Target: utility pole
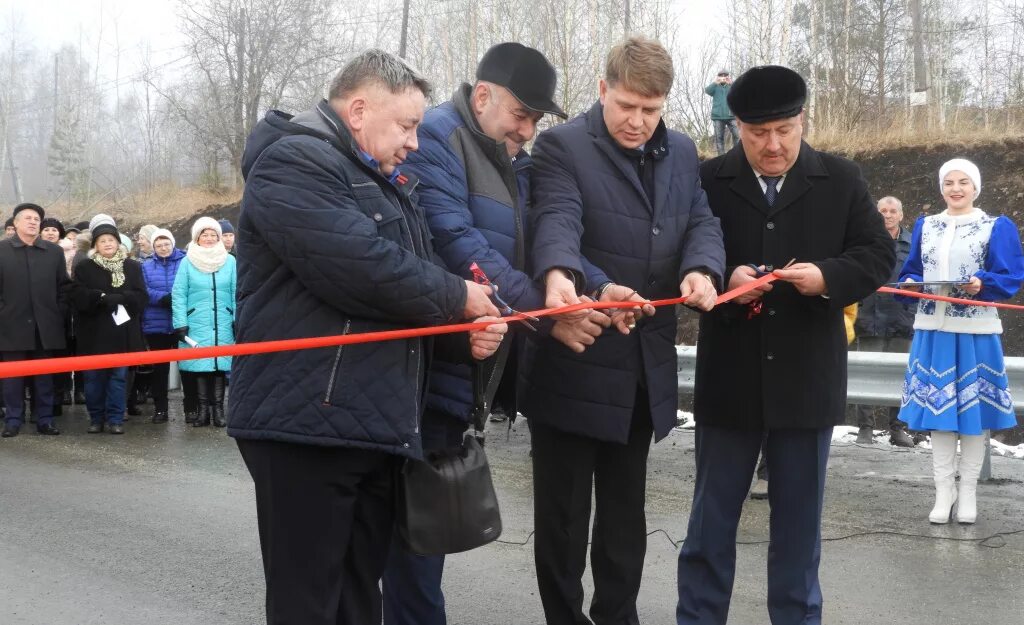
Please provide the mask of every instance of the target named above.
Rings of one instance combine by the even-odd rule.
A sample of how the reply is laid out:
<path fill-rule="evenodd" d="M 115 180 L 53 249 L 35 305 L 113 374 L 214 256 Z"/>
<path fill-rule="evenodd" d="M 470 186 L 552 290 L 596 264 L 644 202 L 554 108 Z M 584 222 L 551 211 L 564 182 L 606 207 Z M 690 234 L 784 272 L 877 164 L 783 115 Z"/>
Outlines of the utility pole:
<path fill-rule="evenodd" d="M 405 58 L 407 51 L 407 40 L 409 16 L 411 0 L 404 0 L 403 5 L 403 9 L 401 30 L 399 54 L 400 58 Z"/>
<path fill-rule="evenodd" d="M 915 93 L 911 95 L 911 102 L 915 127 L 920 127 L 922 118 L 927 119 L 927 100 L 928 80 L 924 53 L 921 0 L 910 0 L 909 5 L 911 17 L 912 28 L 914 65 Z"/>
<path fill-rule="evenodd" d="M 624 0 L 624 34 L 627 38 L 630 34 L 631 28 L 631 0 Z"/>
<path fill-rule="evenodd" d="M 246 9 L 242 7 L 239 11 L 238 23 L 236 31 L 236 95 L 234 104 L 235 138 L 235 153 L 232 162 L 233 178 L 237 187 L 239 182 L 241 158 L 246 134 L 244 105 L 245 99 L 245 79 L 244 75 L 245 69 L 246 33 Z"/>
<path fill-rule="evenodd" d="M 0 102 L 0 119 L 4 119 L 4 138 L 6 158 L 10 173 L 15 202 L 20 204 L 23 200 L 20 185 L 17 174 L 17 168 L 14 161 L 10 137 L 10 120 L 5 109 Z"/>

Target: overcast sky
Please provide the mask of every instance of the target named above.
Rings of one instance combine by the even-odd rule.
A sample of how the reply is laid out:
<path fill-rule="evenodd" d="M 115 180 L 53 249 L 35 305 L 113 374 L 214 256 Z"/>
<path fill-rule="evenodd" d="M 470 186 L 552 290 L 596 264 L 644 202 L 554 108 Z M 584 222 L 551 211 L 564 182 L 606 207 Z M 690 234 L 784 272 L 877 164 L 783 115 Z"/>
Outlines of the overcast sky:
<path fill-rule="evenodd" d="M 0 36 L 5 39 L 13 19 L 19 26 L 20 36 L 32 38 L 39 52 L 54 52 L 64 43 L 81 44 L 86 58 L 96 60 L 98 42 L 103 74 L 113 77 L 113 59 L 120 48 L 120 76 L 137 71 L 141 67 L 142 51 L 147 45 L 151 51 L 151 65 L 167 64 L 173 72 L 173 61 L 184 54 L 177 31 L 176 0 L 0 0 Z M 716 25 L 712 19 L 716 3 L 691 0 L 677 0 L 676 9 L 682 13 L 680 36 L 695 47 Z"/>

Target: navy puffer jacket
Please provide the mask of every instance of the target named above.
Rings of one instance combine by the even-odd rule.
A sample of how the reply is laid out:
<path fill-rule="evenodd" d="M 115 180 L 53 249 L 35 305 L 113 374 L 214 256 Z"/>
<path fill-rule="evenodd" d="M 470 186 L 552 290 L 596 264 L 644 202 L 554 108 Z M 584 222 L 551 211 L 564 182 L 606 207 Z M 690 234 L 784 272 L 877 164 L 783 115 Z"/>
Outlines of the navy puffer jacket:
<path fill-rule="evenodd" d="M 242 165 L 246 183 L 238 226 L 237 341 L 247 342 L 347 334 L 442 324 L 459 320 L 466 301 L 466 282 L 433 263 L 428 229 L 410 194 L 417 181 L 401 174 L 389 182 L 364 160 L 346 127 L 325 100 L 315 109 L 295 117 L 273 110 L 255 128 L 247 143 Z M 422 457 L 419 422 L 431 343 L 420 338 L 239 357 L 233 362 L 228 433 L 234 437 L 378 450 L 410 457 Z"/>

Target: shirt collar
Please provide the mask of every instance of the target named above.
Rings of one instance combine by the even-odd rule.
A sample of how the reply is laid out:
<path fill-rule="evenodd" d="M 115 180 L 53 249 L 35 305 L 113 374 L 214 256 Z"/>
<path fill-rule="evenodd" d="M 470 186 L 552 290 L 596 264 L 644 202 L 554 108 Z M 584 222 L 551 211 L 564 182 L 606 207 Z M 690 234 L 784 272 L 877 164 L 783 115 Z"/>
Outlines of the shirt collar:
<path fill-rule="evenodd" d="M 380 172 L 380 163 L 368 153 L 361 149 L 359 149 L 358 154 L 368 166 Z M 400 169 L 396 167 L 389 176 L 387 176 L 388 181 L 395 184 L 401 174 Z"/>

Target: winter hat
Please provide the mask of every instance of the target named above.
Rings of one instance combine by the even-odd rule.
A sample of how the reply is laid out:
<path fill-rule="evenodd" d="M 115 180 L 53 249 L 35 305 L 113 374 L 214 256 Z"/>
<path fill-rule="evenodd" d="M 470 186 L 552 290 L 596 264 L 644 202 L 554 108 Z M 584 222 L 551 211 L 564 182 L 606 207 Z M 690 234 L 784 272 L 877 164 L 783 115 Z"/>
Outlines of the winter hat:
<path fill-rule="evenodd" d="M 27 209 L 36 212 L 41 220 L 45 217 L 45 212 L 43 208 L 34 203 L 27 202 L 19 204 L 14 208 L 12 217 L 15 217 L 22 211 Z"/>
<path fill-rule="evenodd" d="M 222 234 L 234 233 L 233 224 L 227 219 L 220 219 L 218 223 L 221 224 Z"/>
<path fill-rule="evenodd" d="M 807 86 L 803 78 L 795 71 L 787 67 L 774 65 L 752 67 L 734 80 L 727 96 L 727 104 L 736 117 L 745 123 L 758 124 L 779 119 L 794 117 L 802 112 L 807 96 Z"/>
<path fill-rule="evenodd" d="M 101 223 L 91 229 L 91 244 L 94 249 L 97 242 L 102 235 L 107 234 L 112 235 L 119 240 L 122 240 L 120 234 L 117 229 L 113 224 Z"/>
<path fill-rule="evenodd" d="M 76 223 L 73 228 L 80 233 L 88 230 L 89 226 L 89 222 L 85 221 L 81 221 Z"/>
<path fill-rule="evenodd" d="M 156 240 L 159 238 L 168 238 L 174 248 L 176 245 L 175 239 L 172 233 L 168 230 L 160 228 L 155 228 L 149 235 L 149 240 L 151 245 L 155 246 Z"/>
<path fill-rule="evenodd" d="M 200 235 L 205 229 L 211 229 L 215 231 L 220 238 L 223 233 L 220 223 L 213 218 L 204 216 L 197 219 L 191 229 L 191 242 L 197 242 Z"/>
<path fill-rule="evenodd" d="M 141 227 L 139 231 L 139 236 L 149 241 L 153 240 L 152 239 L 152 232 L 156 230 L 157 226 L 153 224 L 146 224 Z"/>
<path fill-rule="evenodd" d="M 124 246 L 128 252 L 131 252 L 134 246 L 131 238 L 120 232 L 119 235 L 122 246 Z"/>
<path fill-rule="evenodd" d="M 974 200 L 980 195 L 981 187 L 981 179 L 980 172 L 976 165 L 967 159 L 957 158 L 949 161 L 942 165 L 939 172 L 939 179 L 940 193 L 942 192 L 945 178 L 951 171 L 960 171 L 966 174 L 971 180 L 975 188 Z"/>
<path fill-rule="evenodd" d="M 59 239 L 63 239 L 65 237 L 66 233 L 65 229 L 63 225 L 58 219 L 51 217 L 42 220 L 40 228 L 40 231 L 46 228 L 51 227 L 56 228 L 59 233 Z"/>
<path fill-rule="evenodd" d="M 104 224 L 114 226 L 116 230 L 116 223 L 110 215 L 100 213 L 96 215 L 89 221 L 88 228 L 90 232 L 99 225 Z"/>
<path fill-rule="evenodd" d="M 14 227 L 14 222 L 13 218 L 8 218 L 5 223 L 5 229 L 8 227 Z"/>

